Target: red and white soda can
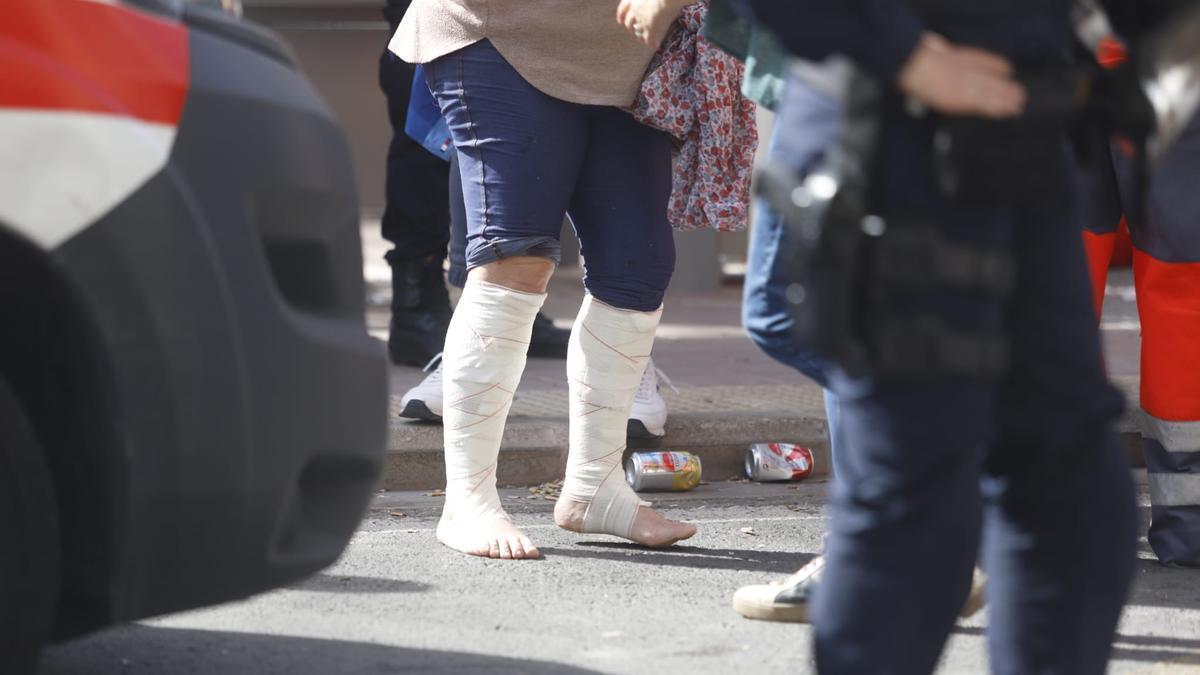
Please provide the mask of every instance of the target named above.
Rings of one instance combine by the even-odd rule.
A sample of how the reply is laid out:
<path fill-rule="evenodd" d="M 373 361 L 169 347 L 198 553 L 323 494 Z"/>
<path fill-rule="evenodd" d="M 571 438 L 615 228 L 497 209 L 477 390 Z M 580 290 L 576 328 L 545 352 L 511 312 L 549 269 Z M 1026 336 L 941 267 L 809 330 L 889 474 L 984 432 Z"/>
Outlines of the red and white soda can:
<path fill-rule="evenodd" d="M 814 456 L 810 448 L 788 443 L 756 443 L 747 450 L 744 460 L 746 476 L 752 480 L 758 482 L 777 481 L 799 481 L 812 474 L 814 463 Z"/>

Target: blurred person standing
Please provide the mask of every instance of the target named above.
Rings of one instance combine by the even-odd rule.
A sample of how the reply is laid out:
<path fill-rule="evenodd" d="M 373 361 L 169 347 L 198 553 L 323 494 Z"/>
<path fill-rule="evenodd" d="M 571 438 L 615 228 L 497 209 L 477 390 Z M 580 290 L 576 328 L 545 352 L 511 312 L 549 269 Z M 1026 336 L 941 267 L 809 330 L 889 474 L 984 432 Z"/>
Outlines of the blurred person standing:
<path fill-rule="evenodd" d="M 836 53 L 853 58 L 861 80 L 882 91 L 866 109 L 854 83 L 837 133 L 839 148 L 802 170 L 823 195 L 831 185 L 824 170 L 858 151 L 853 131 L 872 126 L 874 147 L 860 153 L 863 175 L 847 168 L 833 194 L 855 182 L 865 200 L 861 226 L 871 241 L 859 280 L 868 289 L 854 299 L 868 358 L 865 366 L 843 353 L 828 368 L 829 384 L 838 400 L 839 479 L 833 484 L 826 567 L 813 604 L 816 660 L 821 673 L 931 673 L 969 588 L 981 537 L 983 566 L 989 575 L 989 659 L 994 672 L 1103 673 L 1133 570 L 1136 523 L 1132 482 L 1112 424 L 1123 408 L 1120 395 L 1105 382 L 1074 210 L 1072 164 L 1062 127 L 982 122 L 1021 118 L 1029 96 L 1013 72 L 1070 67 L 1077 55 L 1066 1 L 1023 0 L 964 4 L 947 0 L 846 2 L 747 0 L 745 4 L 799 56 L 817 61 Z M 996 155 L 997 144 L 1019 143 L 1015 165 L 980 161 Z M 953 142 L 935 144 L 935 136 L 954 133 Z M 877 283 L 887 273 L 903 283 Z"/>
<path fill-rule="evenodd" d="M 845 69 L 838 63 L 821 66 L 792 59 L 767 28 L 739 17 L 725 0 L 710 1 L 703 34 L 712 43 L 745 63 L 745 75 L 741 84 L 744 95 L 764 108 L 778 112 L 767 157 L 797 172 L 804 170 L 834 142 L 843 112 L 837 96 L 838 83 Z M 827 388 L 826 361 L 814 350 L 797 344 L 794 335 L 795 324 L 787 298 L 793 260 L 789 254 L 788 228 L 784 218 L 766 200 L 759 200 L 748 250 L 748 268 L 744 286 L 742 319 L 748 335 L 766 354 L 817 382 L 823 387 L 834 480 L 838 477 L 839 452 L 831 443 L 837 436 L 837 397 Z M 818 555 L 781 582 L 740 587 L 733 597 L 733 608 L 748 618 L 775 621 L 807 622 L 810 601 L 824 569 L 824 556 Z M 644 3 L 634 12 L 619 12 L 618 17 L 631 32 L 640 25 L 655 25 L 675 12 L 669 3 Z M 977 575 L 961 616 L 969 616 L 982 606 L 983 575 Z"/>

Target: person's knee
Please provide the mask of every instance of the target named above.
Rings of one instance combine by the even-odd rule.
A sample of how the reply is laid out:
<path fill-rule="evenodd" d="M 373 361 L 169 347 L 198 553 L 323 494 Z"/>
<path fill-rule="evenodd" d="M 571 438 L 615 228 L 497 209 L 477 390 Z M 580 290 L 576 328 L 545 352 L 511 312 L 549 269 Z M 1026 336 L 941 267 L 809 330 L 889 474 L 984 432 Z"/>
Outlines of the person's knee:
<path fill-rule="evenodd" d="M 645 287 L 636 287 L 628 285 L 591 284 L 586 288 L 592 296 L 610 306 L 624 310 L 643 312 L 650 312 L 655 311 L 662 306 L 665 294 L 665 286 L 660 289 Z"/>
<path fill-rule="evenodd" d="M 826 379 L 826 365 L 820 356 L 798 344 L 794 332 L 794 321 L 786 311 L 778 310 L 771 311 L 766 302 L 753 302 L 748 288 L 742 311 L 742 322 L 743 328 L 750 340 L 767 356 L 784 365 L 789 366 L 824 386 Z"/>
<path fill-rule="evenodd" d="M 614 263 L 608 258 L 599 256 L 590 266 L 585 265 L 584 286 L 593 297 L 609 305 L 620 309 L 645 312 L 654 311 L 661 307 L 674 270 L 675 256 L 673 246 L 654 246 L 648 254 Z"/>
<path fill-rule="evenodd" d="M 747 285 L 743 301 L 741 314 L 742 326 L 749 338 L 763 351 L 776 360 L 787 361 L 787 352 L 785 348 L 790 341 L 792 322 L 790 316 L 783 312 L 770 310 L 764 297 L 766 293 Z"/>
<path fill-rule="evenodd" d="M 544 293 L 555 268 L 554 262 L 546 258 L 531 256 L 520 256 L 509 258 L 505 258 L 473 268 L 468 274 L 468 278 L 475 279 L 526 293 Z"/>
<path fill-rule="evenodd" d="M 643 268 L 643 274 L 626 276 L 598 276 L 590 273 L 585 279 L 585 287 L 592 296 L 609 305 L 620 309 L 644 312 L 654 311 L 662 306 L 671 275 L 670 270 L 664 269 L 648 275 Z"/>

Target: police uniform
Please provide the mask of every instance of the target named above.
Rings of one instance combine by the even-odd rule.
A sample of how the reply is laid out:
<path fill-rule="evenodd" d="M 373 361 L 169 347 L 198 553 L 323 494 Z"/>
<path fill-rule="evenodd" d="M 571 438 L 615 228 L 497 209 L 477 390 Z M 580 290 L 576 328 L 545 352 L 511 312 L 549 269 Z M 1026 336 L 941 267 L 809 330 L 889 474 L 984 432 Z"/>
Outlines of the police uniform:
<path fill-rule="evenodd" d="M 990 664 L 995 673 L 1103 673 L 1112 638 L 1133 573 L 1136 535 L 1135 499 L 1127 464 L 1112 426 L 1124 403 L 1104 376 L 1075 204 L 1070 161 L 1065 135 L 1042 144 L 1049 162 L 1039 163 L 1045 194 L 994 202 L 949 198 L 934 169 L 936 118 L 914 116 L 893 87 L 885 96 L 871 176 L 871 206 L 894 233 L 921 226 L 952 246 L 1005 256 L 1013 263 L 1013 287 L 1004 297 L 953 287 L 885 289 L 865 301 L 866 332 L 885 324 L 886 315 L 929 317 L 956 333 L 1004 342 L 1008 365 L 998 375 L 853 373 L 834 366 L 828 380 L 839 401 L 840 479 L 832 490 L 827 566 L 814 603 L 815 651 L 821 673 L 926 673 L 932 671 L 968 590 L 977 553 L 988 576 Z M 1003 55 L 1022 68 L 1072 63 L 1077 55 L 1066 3 L 1047 0 L 890 2 L 883 0 L 831 3 L 814 0 L 748 0 L 759 20 L 776 28 L 789 49 L 814 61 L 835 52 L 849 56 L 881 82 L 892 84 L 925 30 Z"/>
<path fill-rule="evenodd" d="M 450 316 L 450 303 L 442 269 L 450 237 L 449 164 L 427 151 L 404 132 L 414 77 L 414 67 L 398 58 L 385 47 L 381 53 L 378 69 L 379 85 L 386 98 L 388 116 L 393 134 L 388 147 L 385 183 L 385 208 L 381 218 L 381 235 L 394 245 L 385 255 L 392 272 L 392 312 L 388 347 L 392 361 L 399 364 L 423 365 L 441 349 Z M 387 0 L 382 12 L 393 35 L 412 0 Z"/>

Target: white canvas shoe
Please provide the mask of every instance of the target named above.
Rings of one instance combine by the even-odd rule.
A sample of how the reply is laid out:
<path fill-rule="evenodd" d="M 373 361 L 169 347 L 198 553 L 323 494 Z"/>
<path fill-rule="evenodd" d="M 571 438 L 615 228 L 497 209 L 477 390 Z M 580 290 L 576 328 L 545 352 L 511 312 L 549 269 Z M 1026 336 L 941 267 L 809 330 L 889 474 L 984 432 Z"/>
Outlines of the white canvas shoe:
<path fill-rule="evenodd" d="M 649 358 L 637 390 L 627 425 L 627 434 L 628 438 L 647 439 L 655 439 L 665 437 L 665 426 L 667 419 L 667 407 L 660 391 L 660 380 L 674 391 L 678 392 L 664 373 L 654 365 L 653 361 Z"/>
<path fill-rule="evenodd" d="M 407 391 L 401 400 L 401 411 L 398 416 L 405 418 L 436 422 L 442 422 L 443 400 L 443 383 L 442 356 L 439 352 L 424 368 L 428 374 L 419 384 Z"/>

